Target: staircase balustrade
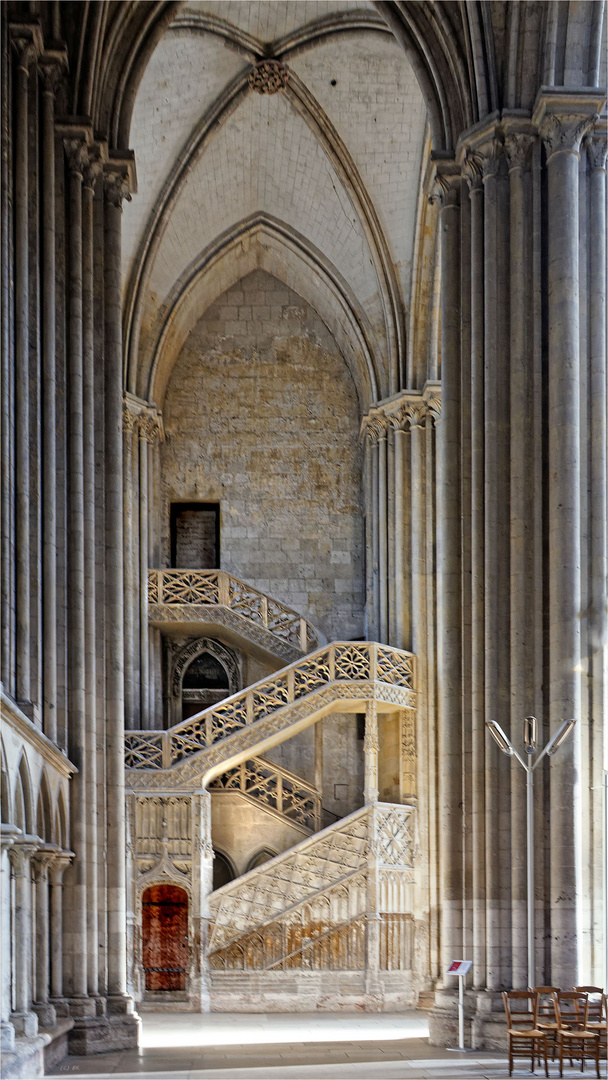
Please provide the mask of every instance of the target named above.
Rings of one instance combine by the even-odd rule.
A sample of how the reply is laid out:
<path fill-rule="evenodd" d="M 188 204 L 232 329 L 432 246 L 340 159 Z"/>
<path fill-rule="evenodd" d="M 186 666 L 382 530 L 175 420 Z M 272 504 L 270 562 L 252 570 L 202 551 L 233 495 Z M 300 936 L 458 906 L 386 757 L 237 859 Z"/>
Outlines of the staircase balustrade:
<path fill-rule="evenodd" d="M 227 741 L 239 733 L 248 732 L 248 737 L 238 749 L 250 748 L 274 731 L 285 730 L 317 710 L 343 698 L 370 699 L 376 697 L 402 708 L 415 708 L 414 659 L 412 654 L 373 642 L 333 642 L 257 683 L 163 732 L 151 731 L 125 732 L 125 765 L 130 770 L 166 770 L 176 766 L 185 759 L 206 751 L 209 765 L 217 776 L 221 762 L 229 758 L 234 739 L 228 748 Z"/>
<path fill-rule="evenodd" d="M 150 606 L 177 608 L 193 605 L 220 607 L 226 608 L 304 653 L 319 646 L 319 635 L 313 626 L 292 609 L 222 570 L 186 569 L 149 569 L 148 574 L 148 602 Z M 154 609 L 150 614 L 154 622 Z"/>
<path fill-rule="evenodd" d="M 291 821 L 311 831 L 319 831 L 321 823 L 321 798 L 316 788 L 287 770 L 263 758 L 259 757 L 246 761 L 215 778 L 209 785 L 209 791 L 236 791 L 268 807 Z"/>
<path fill-rule="evenodd" d="M 411 891 L 414 857 L 414 808 L 398 804 L 377 803 L 357 811 L 213 893 L 208 901 L 211 926 L 209 960 L 211 971 L 312 969 L 357 970 L 365 967 L 365 919 L 371 915 L 379 921 L 379 966 L 381 970 L 403 970 L 411 967 L 413 950 Z M 370 892 L 370 876 L 376 881 Z M 376 898 L 370 911 L 370 895 Z"/>

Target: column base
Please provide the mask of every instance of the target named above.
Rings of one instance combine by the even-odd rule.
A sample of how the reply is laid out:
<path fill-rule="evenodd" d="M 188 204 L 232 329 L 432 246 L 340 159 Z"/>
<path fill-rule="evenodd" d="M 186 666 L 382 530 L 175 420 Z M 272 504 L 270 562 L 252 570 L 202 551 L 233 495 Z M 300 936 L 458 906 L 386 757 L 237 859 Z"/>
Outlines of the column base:
<path fill-rule="evenodd" d="M 74 1026 L 69 1034 L 69 1051 L 71 1055 L 82 1056 L 138 1047 L 141 1022 L 140 1017 L 133 1012 L 129 1014 L 96 1017 L 81 1017 L 75 1019 Z"/>
<path fill-rule="evenodd" d="M 506 1027 L 504 1005 L 501 992 L 497 991 L 480 991 L 475 994 L 475 1007 L 472 1017 L 472 1035 L 476 1049 L 507 1051 Z"/>
<path fill-rule="evenodd" d="M 55 1008 L 56 1017 L 61 1019 L 70 1017 L 70 1013 L 68 1001 L 62 997 L 51 997 L 49 1000 L 50 1004 Z"/>
<path fill-rule="evenodd" d="M 3 1053 L 10 1052 L 14 1049 L 15 1039 L 15 1029 L 12 1023 L 8 1021 L 0 1022 L 0 1051 Z"/>
<path fill-rule="evenodd" d="M 37 1015 L 38 1019 L 39 1027 L 50 1028 L 55 1026 L 57 1018 L 56 1010 L 52 1004 L 48 1003 L 34 1003 L 32 1006 L 32 1011 Z"/>
<path fill-rule="evenodd" d="M 35 1013 L 28 1011 L 16 1012 L 11 1014 L 10 1021 L 12 1023 L 15 1033 L 19 1037 L 32 1037 L 37 1035 L 38 1031 L 38 1018 Z"/>
<path fill-rule="evenodd" d="M 96 1004 L 95 999 L 88 996 L 76 996 L 68 999 L 69 1015 L 75 1019 L 86 1017 L 92 1017 L 96 1015 Z"/>
<path fill-rule="evenodd" d="M 458 992 L 446 990 L 436 990 L 434 1003 L 429 1011 L 429 1043 L 436 1046 L 453 1047 L 458 1046 L 459 1034 L 458 1009 Z M 465 993 L 464 1008 L 464 1044 L 466 1048 L 473 1047 L 478 1048 L 472 1040 L 471 1018 L 473 1010 L 473 1002 L 471 993 Z"/>

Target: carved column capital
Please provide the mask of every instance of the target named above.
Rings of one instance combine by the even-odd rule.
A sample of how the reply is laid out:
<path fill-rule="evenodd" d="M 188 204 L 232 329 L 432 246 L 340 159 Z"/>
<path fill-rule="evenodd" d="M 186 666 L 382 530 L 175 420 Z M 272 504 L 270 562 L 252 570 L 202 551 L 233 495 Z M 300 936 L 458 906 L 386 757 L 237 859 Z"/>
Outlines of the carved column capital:
<path fill-rule="evenodd" d="M 38 68 L 42 84 L 43 93 L 54 97 L 62 83 L 65 76 L 65 65 L 59 58 L 54 55 L 44 54 L 39 61 Z"/>
<path fill-rule="evenodd" d="M 462 170 L 463 176 L 468 183 L 471 192 L 482 190 L 483 184 L 483 155 L 477 151 L 469 150 L 467 153 L 463 163 Z"/>
<path fill-rule="evenodd" d="M 29 22 L 10 23 L 9 31 L 11 42 L 17 57 L 17 67 L 29 74 L 30 65 L 34 62 L 43 50 L 43 43 L 41 30 L 38 22 Z"/>
<path fill-rule="evenodd" d="M 513 132 L 505 135 L 505 153 L 509 169 L 509 171 L 516 169 L 525 169 L 529 168 L 532 148 L 535 142 L 535 136 L 529 133 Z"/>
<path fill-rule="evenodd" d="M 495 137 L 489 142 L 484 150 L 482 157 L 482 175 L 484 184 L 488 180 L 496 177 L 503 167 L 506 161 L 505 151 L 505 147 L 502 139 Z"/>
<path fill-rule="evenodd" d="M 84 172 L 88 164 L 90 148 L 85 139 L 78 137 L 66 137 L 63 141 L 69 172 L 83 180 Z"/>
<path fill-rule="evenodd" d="M 62 877 L 65 870 L 69 865 L 75 856 L 73 852 L 69 851 L 57 850 L 54 855 L 50 863 L 48 872 L 52 884 L 57 885 L 61 884 Z"/>
<path fill-rule="evenodd" d="M 427 415 L 429 411 L 427 403 L 423 401 L 420 402 L 409 402 L 405 407 L 403 411 L 405 420 L 410 430 L 414 428 L 424 428 Z"/>
<path fill-rule="evenodd" d="M 428 412 L 432 420 L 434 428 L 435 426 L 436 428 L 441 419 L 441 397 L 438 395 L 432 395 L 428 400 L 427 404 Z"/>
<path fill-rule="evenodd" d="M 139 438 L 153 445 L 157 440 L 160 441 L 162 434 L 162 419 L 159 413 L 153 412 L 146 414 L 142 414 L 139 419 Z"/>
<path fill-rule="evenodd" d="M 548 161 L 556 152 L 564 151 L 579 154 L 582 140 L 599 118 L 597 114 L 590 116 L 577 113 L 573 114 L 567 113 L 559 115 L 555 113 L 546 113 L 539 131 L 545 144 Z"/>
<path fill-rule="evenodd" d="M 131 183 L 126 169 L 121 167 L 104 166 L 104 191 L 107 202 L 121 210 L 122 206 L 124 200 L 131 201 Z"/>
<path fill-rule="evenodd" d="M 53 861 L 60 851 L 55 845 L 50 845 L 44 844 L 32 854 L 32 864 L 36 881 L 47 881 L 49 868 Z"/>
<path fill-rule="evenodd" d="M 380 413 L 369 415 L 363 418 L 362 427 L 362 437 L 366 439 L 371 446 L 377 445 L 381 439 L 386 439 L 388 425 L 385 416 Z"/>
<path fill-rule="evenodd" d="M 122 415 L 123 423 L 123 430 L 128 434 L 132 433 L 138 423 L 139 417 L 139 412 L 135 411 L 130 405 L 128 401 L 124 398 L 123 403 L 123 411 Z"/>
<path fill-rule="evenodd" d="M 455 207 L 459 206 L 461 177 L 460 172 L 456 172 L 452 170 L 443 169 L 438 165 L 433 182 L 431 193 L 429 197 L 429 201 L 439 205 L 440 209 Z"/>
<path fill-rule="evenodd" d="M 593 132 L 585 138 L 584 144 L 587 154 L 591 170 L 605 170 L 608 151 L 608 140 L 606 131 L 601 132 Z"/>
<path fill-rule="evenodd" d="M 88 154 L 83 166 L 82 176 L 83 182 L 83 187 L 94 190 L 97 181 L 102 174 L 103 169 L 99 154 L 98 148 L 93 146 L 88 147 Z"/>
<path fill-rule="evenodd" d="M 23 877 L 30 874 L 30 867 L 32 856 L 44 842 L 39 837 L 24 836 L 14 842 L 8 853 L 14 877 Z"/>

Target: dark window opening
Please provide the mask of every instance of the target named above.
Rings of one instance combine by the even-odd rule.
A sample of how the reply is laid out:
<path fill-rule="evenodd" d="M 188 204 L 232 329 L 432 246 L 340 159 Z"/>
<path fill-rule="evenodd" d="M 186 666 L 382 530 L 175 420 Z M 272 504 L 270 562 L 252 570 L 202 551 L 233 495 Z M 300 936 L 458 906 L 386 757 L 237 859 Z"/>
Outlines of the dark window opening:
<path fill-rule="evenodd" d="M 228 858 L 218 851 L 215 851 L 213 863 L 213 891 L 235 879 L 236 875 L 232 866 Z"/>
<path fill-rule="evenodd" d="M 366 717 L 365 713 L 356 713 L 357 733 L 357 740 L 363 740 L 365 736 L 365 725 Z"/>
<path fill-rule="evenodd" d="M 175 568 L 206 569 L 220 569 L 220 508 L 218 503 L 171 503 L 171 565 Z"/>
<path fill-rule="evenodd" d="M 208 652 L 203 652 L 193 659 L 184 673 L 182 681 L 182 719 L 185 720 L 228 696 L 230 692 L 230 686 L 227 672 L 221 663 Z"/>

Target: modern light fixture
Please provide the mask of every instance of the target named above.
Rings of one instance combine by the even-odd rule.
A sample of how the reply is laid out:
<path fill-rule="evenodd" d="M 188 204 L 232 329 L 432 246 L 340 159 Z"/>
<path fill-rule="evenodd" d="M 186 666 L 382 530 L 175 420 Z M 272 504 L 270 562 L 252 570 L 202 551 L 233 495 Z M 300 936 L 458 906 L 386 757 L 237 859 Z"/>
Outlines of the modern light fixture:
<path fill-rule="evenodd" d="M 532 988 L 535 984 L 534 929 L 534 830 L 533 779 L 534 771 L 545 756 L 552 756 L 568 738 L 576 723 L 575 719 L 563 720 L 560 726 L 533 763 L 528 759 L 536 752 L 537 740 L 537 719 L 533 716 L 526 716 L 523 722 L 523 741 L 528 761 L 520 755 L 497 721 L 487 721 L 486 726 L 502 752 L 511 757 L 515 757 L 526 771 L 527 876 L 527 945 L 528 967 L 528 986 Z"/>

